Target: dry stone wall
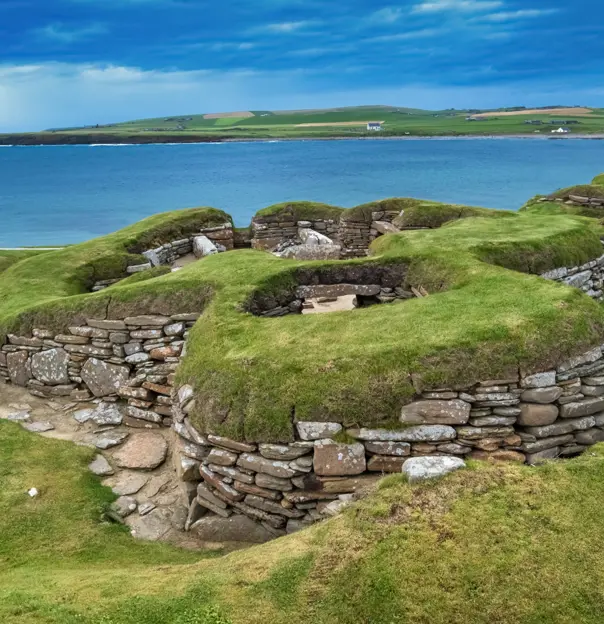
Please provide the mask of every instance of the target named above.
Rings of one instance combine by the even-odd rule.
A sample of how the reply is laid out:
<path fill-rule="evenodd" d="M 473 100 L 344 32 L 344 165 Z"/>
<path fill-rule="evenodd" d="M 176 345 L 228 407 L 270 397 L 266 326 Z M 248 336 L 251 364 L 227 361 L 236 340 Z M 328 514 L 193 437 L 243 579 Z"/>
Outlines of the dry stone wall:
<path fill-rule="evenodd" d="M 486 380 L 469 387 L 443 388 L 422 392 L 400 410 L 400 427 L 395 429 L 347 428 L 336 422 L 295 422 L 292 442 L 253 444 L 198 432 L 189 419 L 195 404 L 194 390 L 186 385 L 178 390 L 173 427 L 179 437 L 177 461 L 181 478 L 187 485 L 190 518 L 198 518 L 187 527 L 204 539 L 214 539 L 218 535 L 245 541 L 260 541 L 289 533 L 336 514 L 346 505 L 365 493 L 385 474 L 405 472 L 418 481 L 420 474 L 431 476 L 462 466 L 465 458 L 535 464 L 553 458 L 575 456 L 604 438 L 604 360 L 602 348 L 598 347 L 561 365 L 557 369 L 529 375 L 519 374 L 503 379 Z"/>
<path fill-rule="evenodd" d="M 541 277 L 559 282 L 572 287 L 578 288 L 594 299 L 601 301 L 604 296 L 604 254 L 598 258 L 580 266 L 570 267 L 562 267 L 542 274 Z"/>
<path fill-rule="evenodd" d="M 148 262 L 128 266 L 125 271 L 129 275 L 147 270 L 154 267 L 171 265 L 179 259 L 192 253 L 200 257 L 209 253 L 196 241 L 205 238 L 209 243 L 211 253 L 234 250 L 235 241 L 232 223 L 228 222 L 219 226 L 201 229 L 189 237 L 165 243 L 153 249 L 146 250 L 139 254 L 146 258 Z M 124 279 L 124 277 L 117 277 L 112 279 L 100 280 L 94 283 L 92 291 L 97 292 Z"/>

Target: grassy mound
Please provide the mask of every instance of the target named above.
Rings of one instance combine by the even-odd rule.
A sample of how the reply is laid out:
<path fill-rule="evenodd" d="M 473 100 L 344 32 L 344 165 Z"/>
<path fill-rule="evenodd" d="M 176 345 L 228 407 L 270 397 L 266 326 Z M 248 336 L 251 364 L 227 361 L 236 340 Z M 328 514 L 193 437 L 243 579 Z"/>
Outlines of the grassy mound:
<path fill-rule="evenodd" d="M 36 437 L 11 424 L 0 421 L 0 531 L 0 620 L 5 624 L 247 624 L 306 622 L 317 624 L 401 623 L 450 624 L 454 622 L 528 624 L 577 622 L 599 624 L 604 604 L 601 587 L 604 581 L 598 544 L 604 540 L 604 449 L 601 444 L 579 458 L 537 467 L 472 463 L 468 469 L 427 485 L 409 486 L 397 475 L 384 479 L 378 491 L 337 518 L 274 542 L 217 558 L 178 551 L 163 545 L 134 542 L 122 528 L 98 522 L 100 511 L 112 495 L 85 471 L 92 451 L 63 442 Z M 32 500 L 24 492 L 34 484 L 41 494 Z"/>
<path fill-rule="evenodd" d="M 399 228 L 410 227 L 419 227 L 438 228 L 448 222 L 466 218 L 475 217 L 494 218 L 499 219 L 514 216 L 514 213 L 506 211 L 498 211 L 475 207 L 456 205 L 443 204 L 434 202 L 417 201 L 404 209 L 404 214 L 394 219 L 393 224 Z"/>
<path fill-rule="evenodd" d="M 47 252 L 33 248 L 32 249 L 16 250 L 0 250 L 0 274 L 14 264 L 28 258 Z"/>
<path fill-rule="evenodd" d="M 595 221 L 565 215 L 513 214 L 474 208 L 479 217 L 458 219 L 439 228 L 383 236 L 374 243 L 373 258 L 338 262 L 302 262 L 283 260 L 261 251 L 243 250 L 211 256 L 168 275 L 161 269 L 130 278 L 94 295 L 86 292 L 95 280 L 118 276 L 130 262 L 140 260 L 132 251 L 229 219 L 226 214 L 209 208 L 154 216 L 109 236 L 18 262 L 0 274 L 0 332 L 27 331 L 37 326 L 61 329 L 87 317 L 116 318 L 141 313 L 204 312 L 191 333 L 187 355 L 179 371 L 179 381 L 193 384 L 199 397 L 193 418 L 200 428 L 251 441 L 290 441 L 292 415 L 301 420 L 333 420 L 349 425 L 391 425 L 398 417 L 399 408 L 422 387 L 434 387 L 508 376 L 519 368 L 529 371 L 543 370 L 603 340 L 604 310 L 579 291 L 532 276 L 555 267 L 581 264 L 601 254 L 600 228 Z M 430 297 L 327 315 L 292 315 L 276 319 L 258 317 L 245 312 L 247 302 L 257 293 L 294 292 L 300 269 L 309 274 L 341 266 L 369 273 L 374 265 L 384 269 L 391 265 L 405 265 L 407 285 L 428 290 Z M 360 215 L 401 205 L 421 215 L 426 202 L 396 198 L 355 208 Z M 425 214 L 460 216 L 441 204 Z"/>
<path fill-rule="evenodd" d="M 283 217 L 283 221 L 289 222 L 293 221 L 323 219 L 328 220 L 328 219 L 339 220 L 344 211 L 342 208 L 323 203 L 306 201 L 298 201 L 296 202 L 285 202 L 272 205 L 258 211 L 255 216 L 260 218 L 275 217 Z"/>
<path fill-rule="evenodd" d="M 101 317 L 142 312 L 167 312 L 183 306 L 201 310 L 210 290 L 208 285 L 192 284 L 178 274 L 167 276 L 152 287 L 141 281 L 156 276 L 158 272 L 127 280 L 112 288 L 95 294 L 88 294 L 95 281 L 127 276 L 126 266 L 147 260 L 138 254 L 145 249 L 189 235 L 204 227 L 209 227 L 230 221 L 230 217 L 224 212 L 211 208 L 200 208 L 155 215 L 110 235 L 59 250 L 32 256 L 29 251 L 27 258 L 15 262 L 0 274 L 0 341 L 8 331 L 19 329 L 26 332 L 37 325 L 61 328 L 69 322 L 92 316 Z"/>
<path fill-rule="evenodd" d="M 604 198 L 604 188 L 599 184 L 592 184 L 586 185 L 578 185 L 559 190 L 549 195 L 548 198 L 554 199 L 558 198 L 566 200 L 570 198 L 571 195 L 575 196 L 591 198 Z"/>
<path fill-rule="evenodd" d="M 593 179 L 591 184 L 593 185 L 604 186 L 604 174 L 600 174 Z"/>

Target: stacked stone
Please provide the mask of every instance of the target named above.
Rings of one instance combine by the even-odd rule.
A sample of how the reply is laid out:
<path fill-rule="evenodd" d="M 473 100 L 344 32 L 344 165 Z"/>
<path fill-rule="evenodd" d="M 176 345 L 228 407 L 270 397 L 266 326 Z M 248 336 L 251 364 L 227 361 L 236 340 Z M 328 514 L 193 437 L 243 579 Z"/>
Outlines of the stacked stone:
<path fill-rule="evenodd" d="M 562 267 L 542 274 L 541 277 L 558 282 L 580 289 L 589 296 L 599 301 L 604 298 L 604 254 L 598 258 L 580 266 L 570 267 Z"/>
<path fill-rule="evenodd" d="M 387 234 L 399 232 L 401 230 L 392 224 L 393 220 L 402 213 L 399 211 L 377 211 L 372 213 L 372 221 L 370 231 L 370 242 L 371 242 L 380 236 Z"/>
<path fill-rule="evenodd" d="M 118 278 L 114 279 L 100 280 L 95 282 L 92 288 L 92 292 L 97 292 L 103 290 L 111 285 L 121 281 L 122 278 Z"/>
<path fill-rule="evenodd" d="M 367 256 L 369 245 L 371 241 L 371 224 L 364 221 L 343 220 L 340 223 L 338 237 L 342 246 L 342 258 L 344 259 Z"/>
<path fill-rule="evenodd" d="M 193 241 L 196 236 L 205 236 L 212 241 L 215 245 L 220 246 L 225 250 L 232 250 L 234 247 L 234 237 L 232 223 L 226 223 L 219 226 L 201 229 L 198 233 L 194 234 L 190 237 L 166 243 L 156 248 L 142 252 L 142 255 L 146 257 L 149 261 L 148 269 L 154 266 L 158 266 L 171 264 L 181 257 L 193 252 Z M 138 267 L 143 265 L 135 265 Z"/>
<path fill-rule="evenodd" d="M 287 302 L 282 302 L 278 305 L 258 313 L 259 316 L 268 317 L 279 317 L 291 314 L 301 314 L 307 299 L 315 299 L 330 301 L 344 296 L 351 295 L 375 298 L 376 302 L 383 303 L 389 303 L 399 300 L 404 300 L 416 297 L 413 293 L 401 287 L 384 287 L 378 284 L 335 284 L 331 285 L 307 285 L 298 287 L 291 301 Z"/>
<path fill-rule="evenodd" d="M 268 250 L 273 250 L 286 241 L 297 241 L 299 228 L 309 228 L 317 231 L 331 239 L 336 241 L 339 229 L 337 221 L 329 219 L 320 219 L 301 221 L 296 220 L 293 211 L 286 210 L 277 215 L 263 216 L 256 216 L 252 219 L 251 230 L 252 234 L 251 245 L 253 249 Z"/>
<path fill-rule="evenodd" d="M 174 373 L 178 365 L 188 330 L 198 318 L 199 314 L 177 314 L 172 316 L 140 316 L 116 320 L 88 319 L 84 325 L 70 327 L 67 334 L 59 334 L 43 329 L 34 329 L 32 337 L 9 335 L 8 342 L 0 351 L 0 376 L 17 385 L 27 387 L 32 394 L 41 397 L 68 397 L 74 401 L 88 401 L 92 399 L 115 401 L 120 397 L 128 399 L 127 418 L 132 427 L 145 420 L 145 426 L 171 424 L 171 396 Z"/>
<path fill-rule="evenodd" d="M 590 197 L 581 196 L 570 194 L 565 198 L 560 198 L 546 197 L 541 199 L 542 202 L 553 201 L 560 203 L 564 203 L 569 205 L 573 205 L 590 206 L 600 207 L 604 206 L 604 198 Z"/>

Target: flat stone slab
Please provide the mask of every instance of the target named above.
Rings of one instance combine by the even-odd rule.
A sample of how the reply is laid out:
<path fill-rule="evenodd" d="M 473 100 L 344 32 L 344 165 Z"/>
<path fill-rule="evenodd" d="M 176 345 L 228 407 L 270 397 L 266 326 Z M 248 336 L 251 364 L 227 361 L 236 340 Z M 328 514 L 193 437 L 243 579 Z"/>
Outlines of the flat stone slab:
<path fill-rule="evenodd" d="M 68 384 L 70 380 L 69 378 L 67 366 L 69 359 L 68 353 L 63 348 L 57 348 L 33 354 L 31 360 L 31 367 L 32 375 L 38 380 L 47 385 L 53 385 Z"/>
<path fill-rule="evenodd" d="M 150 432 L 143 432 L 132 434 L 128 440 L 113 456 L 114 460 L 119 467 L 137 470 L 151 470 L 159 466 L 165 461 L 168 450 L 168 444 L 161 434 Z"/>
<path fill-rule="evenodd" d="M 466 424 L 470 417 L 471 404 L 465 401 L 459 399 L 447 400 L 429 399 L 415 402 L 402 407 L 400 419 L 403 423 L 420 425 L 429 424 L 445 425 Z"/>
<path fill-rule="evenodd" d="M 97 425 L 118 425 L 122 423 L 123 418 L 121 413 L 116 405 L 111 403 L 100 403 L 90 417 Z"/>
<path fill-rule="evenodd" d="M 111 364 L 95 358 L 89 358 L 81 370 L 81 378 L 93 394 L 98 397 L 117 394 L 119 388 L 127 383 L 129 375 L 129 369 L 128 367 Z"/>
<path fill-rule="evenodd" d="M 465 467 L 465 462 L 461 459 L 457 457 L 443 456 L 427 456 L 425 457 L 418 457 L 407 459 L 403 465 L 402 470 L 403 474 L 407 475 L 408 481 L 412 484 L 427 480 L 441 477 L 449 473 Z"/>
<path fill-rule="evenodd" d="M 329 439 L 316 442 L 314 450 L 314 469 L 317 475 L 326 476 L 342 476 L 357 475 L 363 473 L 366 469 L 365 448 L 361 443 L 349 444 L 345 444 L 337 443 Z"/>
<path fill-rule="evenodd" d="M 50 431 L 55 429 L 54 425 L 47 421 L 42 421 L 38 422 L 23 422 L 22 427 L 30 432 L 35 433 L 42 433 Z"/>
<path fill-rule="evenodd" d="M 157 508 L 142 516 L 138 515 L 132 515 L 128 517 L 127 523 L 130 527 L 133 537 L 143 540 L 152 541 L 156 541 L 160 539 L 172 529 L 171 518 L 171 514 L 168 510 Z"/>
<path fill-rule="evenodd" d="M 140 491 L 150 479 L 146 474 L 122 472 L 116 478 L 104 483 L 106 485 L 110 486 L 115 494 L 120 495 L 133 495 Z"/>
<path fill-rule="evenodd" d="M 108 432 L 98 436 L 94 441 L 95 447 L 99 449 L 104 450 L 120 445 L 129 436 L 129 432 Z"/>
<path fill-rule="evenodd" d="M 72 414 L 73 417 L 78 423 L 83 424 L 91 419 L 95 411 L 94 409 L 84 409 L 82 410 L 78 410 Z"/>
<path fill-rule="evenodd" d="M 88 466 L 89 470 L 98 476 L 109 476 L 114 474 L 114 470 L 104 456 L 99 454 L 95 458 Z"/>
<path fill-rule="evenodd" d="M 191 527 L 191 531 L 197 535 L 202 541 L 219 542 L 227 541 L 255 543 L 263 543 L 275 538 L 275 535 L 259 523 L 242 514 L 236 514 L 226 518 L 215 516 L 206 516 L 194 523 Z"/>

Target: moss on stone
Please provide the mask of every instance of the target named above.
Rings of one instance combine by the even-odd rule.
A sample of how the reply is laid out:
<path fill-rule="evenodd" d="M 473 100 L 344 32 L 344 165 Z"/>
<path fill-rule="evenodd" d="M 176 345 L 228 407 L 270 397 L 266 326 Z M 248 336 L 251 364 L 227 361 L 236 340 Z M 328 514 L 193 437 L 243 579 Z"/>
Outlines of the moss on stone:
<path fill-rule="evenodd" d="M 316 220 L 339 220 L 345 209 L 339 207 L 318 202 L 302 201 L 285 202 L 272 205 L 258 211 L 255 216 L 257 218 L 276 217 L 283 216 L 285 221 Z"/>

